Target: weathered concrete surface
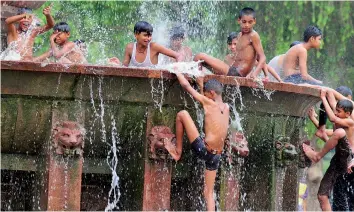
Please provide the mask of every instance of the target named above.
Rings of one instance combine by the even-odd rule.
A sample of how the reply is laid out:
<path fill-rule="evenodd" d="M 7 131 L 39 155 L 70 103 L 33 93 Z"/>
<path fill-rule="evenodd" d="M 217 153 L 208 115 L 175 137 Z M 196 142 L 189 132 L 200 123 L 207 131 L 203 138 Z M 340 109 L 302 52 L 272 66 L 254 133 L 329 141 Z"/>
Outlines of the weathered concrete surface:
<path fill-rule="evenodd" d="M 83 188 L 83 195 L 91 200 L 100 199 L 96 206 L 81 201 L 81 207 L 88 209 L 101 209 L 107 199 L 107 191 L 99 197 L 91 195 L 102 183 L 105 190 L 110 189 L 110 179 L 105 179 L 103 173 L 107 171 L 107 159 L 113 141 L 117 146 L 119 164 L 117 170 L 120 181 L 120 196 L 119 210 L 143 210 L 143 200 L 146 124 L 148 108 L 154 107 L 156 112 L 153 119 L 154 125 L 163 123 L 174 129 L 175 114 L 182 109 L 186 109 L 196 118 L 196 107 L 190 97 L 183 92 L 174 75 L 162 70 L 133 69 L 104 66 L 50 64 L 43 66 L 39 63 L 1 61 L 1 85 L 2 105 L 1 118 L 2 136 L 1 153 L 23 155 L 28 154 L 34 156 L 44 154 L 47 144 L 53 108 L 61 108 L 64 112 L 71 108 L 85 113 L 83 124 L 88 133 L 84 149 L 84 157 L 90 159 L 92 167 L 100 167 L 95 172 L 96 180 L 84 180 L 90 178 L 90 174 L 83 174 L 83 181 L 87 181 Z M 303 125 L 303 119 L 309 107 L 320 101 L 318 90 L 302 86 L 269 82 L 264 84 L 265 90 L 274 90 L 269 101 L 260 89 L 256 97 L 252 94 L 258 92 L 250 88 L 257 88 L 257 84 L 250 79 L 221 76 L 207 76 L 205 81 L 212 77 L 231 87 L 224 100 L 231 104 L 231 98 L 239 86 L 241 91 L 243 108 L 240 99 L 236 98 L 235 105 L 243 120 L 242 124 L 249 143 L 250 154 L 240 169 L 239 189 L 244 196 L 239 199 L 238 210 L 274 210 L 274 188 L 277 181 L 274 177 L 274 139 L 280 135 L 290 136 L 292 145 L 298 146 Z M 205 210 L 202 191 L 203 185 L 203 165 L 190 151 L 189 142 L 185 141 L 181 162 L 172 163 L 170 210 Z M 285 178 L 283 210 L 296 210 L 297 163 L 287 169 Z M 164 90 L 162 102 L 160 93 L 151 94 L 151 84 L 156 88 L 163 83 Z M 220 192 L 220 177 L 218 176 L 216 189 L 218 199 L 222 203 Z M 159 112 L 159 103 L 162 107 L 162 113 Z M 70 119 L 77 115 L 71 115 Z"/>
<path fill-rule="evenodd" d="M 171 182 L 172 164 L 172 160 L 167 158 L 163 160 L 159 159 L 150 159 L 149 154 L 150 148 L 148 139 L 146 137 L 145 152 L 145 165 L 144 178 L 143 211 L 155 211 L 170 210 L 170 202 Z M 164 119 L 164 117 L 168 117 L 169 110 L 164 110 L 161 116 L 152 108 L 148 108 L 147 114 L 146 129 L 146 135 L 148 136 L 154 126 L 165 126 L 170 128 L 174 127 L 174 123 L 169 119 Z"/>

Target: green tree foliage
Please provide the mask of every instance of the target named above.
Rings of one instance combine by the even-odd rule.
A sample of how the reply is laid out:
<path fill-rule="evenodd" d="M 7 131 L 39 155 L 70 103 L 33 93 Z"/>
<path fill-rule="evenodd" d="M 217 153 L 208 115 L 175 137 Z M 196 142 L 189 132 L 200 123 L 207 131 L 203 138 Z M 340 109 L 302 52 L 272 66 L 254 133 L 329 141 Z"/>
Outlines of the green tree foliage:
<path fill-rule="evenodd" d="M 171 1 L 155 2 L 143 1 L 54 1 L 52 12 L 55 22 L 64 21 L 69 23 L 72 29 L 71 40 L 78 39 L 84 39 L 89 45 L 89 61 L 93 63 L 99 63 L 107 57 L 117 56 L 122 60 L 125 46 L 128 42 L 134 41 L 133 26 L 138 20 L 145 20 L 151 23 L 156 30 L 159 26 L 168 28 L 181 23 L 187 30 L 188 38 L 186 42 L 192 48 L 194 53 L 206 52 L 222 59 L 227 52 L 226 37 L 232 31 L 239 31 L 237 20 L 238 13 L 244 7 L 253 7 L 257 13 L 257 21 L 255 29 L 260 35 L 268 62 L 273 57 L 286 52 L 290 43 L 296 40 L 301 41 L 303 32 L 307 25 L 314 24 L 318 25 L 323 31 L 323 41 L 322 48 L 318 51 L 310 49 L 308 63 L 310 73 L 322 80 L 330 87 L 336 87 L 340 85 L 346 85 L 354 89 L 354 62 L 353 58 L 354 52 L 354 17 L 351 13 L 354 9 L 354 2 L 347 1 L 329 2 L 317 1 L 251 2 L 241 1 L 237 2 L 229 1 L 195 1 L 191 2 Z M 36 55 L 40 54 L 49 48 L 49 32 L 36 38 Z M 41 13 L 43 8 L 52 2 L 47 2 L 35 12 L 40 18 L 44 19 Z M 161 36 L 155 33 L 154 37 Z M 164 37 L 168 37 L 167 33 L 163 35 Z"/>

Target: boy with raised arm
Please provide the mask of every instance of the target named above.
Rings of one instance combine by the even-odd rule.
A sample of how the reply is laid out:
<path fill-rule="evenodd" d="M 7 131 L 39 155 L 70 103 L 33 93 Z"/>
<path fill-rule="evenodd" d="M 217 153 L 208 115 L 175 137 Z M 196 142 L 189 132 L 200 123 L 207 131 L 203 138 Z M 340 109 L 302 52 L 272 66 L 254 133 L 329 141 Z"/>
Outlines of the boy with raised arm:
<path fill-rule="evenodd" d="M 296 45 L 289 49 L 285 55 L 283 60 L 284 82 L 288 82 L 296 84 L 302 84 L 304 83 L 316 85 L 323 85 L 322 81 L 318 80 L 314 78 L 308 74 L 307 63 L 307 51 L 313 48 L 319 49 L 321 44 L 322 34 L 321 30 L 315 26 L 308 26 L 304 33 L 303 43 Z"/>
<path fill-rule="evenodd" d="M 303 144 L 303 149 L 306 155 L 315 163 L 316 163 L 326 155 L 331 149 L 335 148 L 336 152 L 331 161 L 330 165 L 325 174 L 321 182 L 318 192 L 318 198 L 322 210 L 331 210 L 331 206 L 329 200 L 329 196 L 336 180 L 339 176 L 343 174 L 347 171 L 348 163 L 351 159 L 353 155 L 354 147 L 354 120 L 350 117 L 352 113 L 353 109 L 353 105 L 351 101 L 347 100 L 341 100 L 337 102 L 335 114 L 332 110 L 327 100 L 326 95 L 326 90 L 323 89 L 321 92 L 321 98 L 323 102 L 324 106 L 329 118 L 335 125 L 335 130 L 330 138 L 326 142 L 325 146 L 320 152 L 316 152 L 312 150 L 310 146 Z"/>
<path fill-rule="evenodd" d="M 34 59 L 35 62 L 40 62 L 51 57 L 53 57 L 57 63 L 77 63 L 82 64 L 87 62 L 83 52 L 78 44 L 71 41 L 69 41 L 70 33 L 70 29 L 69 25 L 65 22 L 58 22 L 53 28 L 53 33 L 50 37 L 50 43 L 51 49 L 45 53 Z"/>
<path fill-rule="evenodd" d="M 18 59 L 25 60 L 32 60 L 33 54 L 33 48 L 35 37 L 39 34 L 46 32 L 54 26 L 54 20 L 50 14 L 51 10 L 51 5 L 43 9 L 43 13 L 46 17 L 47 23 L 45 26 L 41 27 L 36 26 L 33 22 L 35 21 L 32 14 L 25 13 L 28 11 L 20 11 L 24 14 L 21 14 L 7 18 L 5 21 L 5 23 L 8 29 L 7 38 L 8 47 L 10 51 L 14 51 L 20 55 Z M 19 23 L 17 30 L 15 24 L 15 23 Z"/>
<path fill-rule="evenodd" d="M 236 54 L 234 58 L 234 63 L 230 66 L 224 62 L 218 59 L 203 53 L 197 54 L 194 59 L 194 61 L 204 60 L 204 64 L 212 68 L 215 74 L 233 76 L 246 77 L 252 70 L 257 59 L 258 59 L 258 63 L 255 70 L 250 76 L 253 77 L 257 76 L 260 72 L 265 64 L 266 60 L 261 42 L 259 35 L 252 27 L 256 24 L 256 20 L 255 11 L 251 8 L 243 8 L 240 12 L 238 19 L 238 22 L 241 28 L 241 31 L 238 35 L 238 39 L 236 47 Z"/>
<path fill-rule="evenodd" d="M 319 119 L 316 118 L 317 115 L 313 107 L 310 110 L 308 114 L 310 119 L 313 123 L 317 129 L 316 136 L 324 141 L 328 140 L 328 136 L 330 136 L 334 133 L 332 129 L 326 129 L 327 115 L 323 104 L 321 104 L 320 109 Z M 337 101 L 334 95 L 334 92 L 338 93 L 344 97 L 342 98 L 347 98 L 352 101 L 352 90 L 349 88 L 345 86 L 341 86 L 333 90 L 329 88 L 326 88 L 327 92 L 328 99 L 327 99 L 333 111 L 334 109 L 335 111 Z"/>
<path fill-rule="evenodd" d="M 173 58 L 178 62 L 182 61 L 182 55 L 172 50 L 165 47 L 154 42 L 151 42 L 152 38 L 153 28 L 148 22 L 140 21 L 135 24 L 134 29 L 134 35 L 136 39 L 136 42 L 130 43 L 126 46 L 124 59 L 123 64 L 124 66 L 135 67 L 153 67 L 158 64 L 158 57 L 160 53 Z"/>
<path fill-rule="evenodd" d="M 182 74 L 176 73 L 177 77 L 182 87 L 203 105 L 205 120 L 204 128 L 205 132 L 205 138 L 201 137 L 197 128 L 193 120 L 188 112 L 184 110 L 178 113 L 176 119 L 176 146 L 169 140 L 165 140 L 165 147 L 171 155 L 177 162 L 180 158 L 182 153 L 183 137 L 185 131 L 194 153 L 200 158 L 204 160 L 206 164 L 204 190 L 204 197 L 206 201 L 208 211 L 215 211 L 214 190 L 214 186 L 216 174 L 218 167 L 229 125 L 229 106 L 222 101 L 222 94 L 223 88 L 221 83 L 213 78 L 204 84 L 203 95 L 199 93 L 194 89 L 192 87 Z"/>

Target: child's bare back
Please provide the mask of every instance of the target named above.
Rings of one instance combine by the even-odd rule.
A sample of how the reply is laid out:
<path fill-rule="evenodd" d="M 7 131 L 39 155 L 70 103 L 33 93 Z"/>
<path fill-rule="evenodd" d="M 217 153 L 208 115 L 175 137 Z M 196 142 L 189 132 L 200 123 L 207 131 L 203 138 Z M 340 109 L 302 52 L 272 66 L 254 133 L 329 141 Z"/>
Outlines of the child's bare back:
<path fill-rule="evenodd" d="M 303 54 L 307 55 L 307 51 L 302 44 L 290 48 L 283 58 L 283 67 L 284 75 L 285 77 L 296 74 L 300 73 L 299 66 L 299 58 L 301 54 Z"/>

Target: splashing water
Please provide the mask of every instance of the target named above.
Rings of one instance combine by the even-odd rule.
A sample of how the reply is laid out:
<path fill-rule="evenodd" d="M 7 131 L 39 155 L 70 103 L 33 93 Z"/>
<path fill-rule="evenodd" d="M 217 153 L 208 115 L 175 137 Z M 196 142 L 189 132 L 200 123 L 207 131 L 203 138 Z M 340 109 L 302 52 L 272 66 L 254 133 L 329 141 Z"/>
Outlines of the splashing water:
<path fill-rule="evenodd" d="M 58 81 L 55 94 L 58 94 L 60 84 L 61 80 L 62 73 L 60 73 L 58 77 Z"/>
<path fill-rule="evenodd" d="M 29 51 L 33 51 L 33 49 L 31 48 L 25 48 L 27 45 L 33 30 L 37 28 L 41 24 L 41 20 L 34 16 L 33 19 L 26 32 L 19 33 L 18 38 L 19 36 L 18 40 L 11 42 L 7 48 L 2 52 L 1 51 L 0 58 L 2 60 L 9 60 L 18 61 L 22 59 L 22 57 L 19 51 L 25 49 L 26 51 L 22 53 L 25 54 Z"/>
<path fill-rule="evenodd" d="M 171 64 L 157 65 L 156 68 L 160 69 L 167 70 L 172 73 L 183 73 L 193 77 L 201 77 L 206 75 L 210 75 L 213 73 L 208 70 L 205 72 L 200 71 L 199 68 L 199 63 L 203 61 L 196 61 L 198 62 L 193 61 L 191 62 L 180 62 Z"/>
<path fill-rule="evenodd" d="M 264 88 L 264 84 L 262 80 L 260 78 L 256 78 L 254 81 L 257 83 L 258 87 L 259 88 L 252 88 L 252 94 L 257 97 L 260 98 L 262 98 L 260 97 L 262 96 L 257 93 L 262 92 L 267 99 L 271 101 L 272 101 L 271 96 L 275 91 L 276 90 L 268 90 Z"/>
<path fill-rule="evenodd" d="M 225 90 L 225 97 L 230 103 L 231 111 L 233 115 L 231 116 L 230 117 L 230 128 L 232 131 L 236 131 L 243 132 L 242 126 L 241 123 L 242 119 L 237 111 L 236 106 L 236 98 L 238 98 L 239 96 L 241 108 L 245 107 L 242 102 L 242 97 L 241 92 L 239 86 L 227 86 Z"/>
<path fill-rule="evenodd" d="M 117 145 L 119 142 L 119 138 L 114 117 L 112 116 L 111 115 L 112 131 L 111 135 L 112 141 L 112 145 L 108 144 L 112 147 L 111 148 L 108 153 L 107 159 L 107 163 L 112 173 L 112 177 L 111 188 L 108 195 L 108 204 L 105 209 L 105 211 L 111 211 L 114 209 L 119 209 L 117 205 L 119 201 L 121 194 L 119 188 L 119 177 L 117 173 L 118 159 L 117 153 L 119 152 L 119 148 L 118 150 Z"/>
<path fill-rule="evenodd" d="M 159 108 L 159 111 L 162 112 L 162 108 L 164 97 L 164 87 L 163 78 L 159 79 L 156 88 L 154 85 L 155 79 L 151 79 L 150 81 L 151 87 L 151 93 L 153 102 L 155 107 Z"/>
<path fill-rule="evenodd" d="M 276 186 L 275 209 L 276 211 L 280 211 L 282 210 L 283 200 L 283 195 L 284 181 L 287 167 L 283 167 L 285 168 L 276 168 L 275 172 L 276 178 Z"/>
<path fill-rule="evenodd" d="M 65 157 L 63 158 L 64 166 L 64 209 L 67 209 L 68 207 L 68 169 L 69 157 Z"/>

